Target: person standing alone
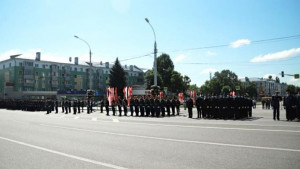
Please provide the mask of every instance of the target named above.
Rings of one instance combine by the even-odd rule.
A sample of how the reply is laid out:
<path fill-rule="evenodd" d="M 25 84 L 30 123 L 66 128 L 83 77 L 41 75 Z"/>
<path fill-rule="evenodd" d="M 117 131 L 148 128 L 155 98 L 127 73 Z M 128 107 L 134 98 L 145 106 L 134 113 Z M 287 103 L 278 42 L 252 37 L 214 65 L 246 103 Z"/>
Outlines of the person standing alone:
<path fill-rule="evenodd" d="M 277 95 L 280 93 L 278 92 L 276 92 L 275 96 L 272 96 L 272 100 L 273 114 L 273 118 L 275 121 L 277 117 L 277 120 L 280 120 L 280 101 L 282 100 L 281 96 Z"/>

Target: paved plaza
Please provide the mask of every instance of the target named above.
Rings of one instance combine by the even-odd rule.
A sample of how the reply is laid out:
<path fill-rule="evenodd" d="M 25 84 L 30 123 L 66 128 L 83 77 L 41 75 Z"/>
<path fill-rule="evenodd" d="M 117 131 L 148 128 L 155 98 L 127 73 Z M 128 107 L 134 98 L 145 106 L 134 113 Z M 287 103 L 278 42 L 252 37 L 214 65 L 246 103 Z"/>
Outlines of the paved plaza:
<path fill-rule="evenodd" d="M 254 168 L 291 169 L 300 168 L 300 122 L 285 122 L 285 110 L 281 110 L 281 121 L 273 121 L 272 110 L 263 110 L 259 107 L 253 110 L 253 118 L 240 120 L 188 119 L 186 110 L 181 109 L 180 116 L 160 118 L 148 117 L 140 117 L 108 116 L 97 111 L 91 114 L 82 113 L 75 115 L 71 114 L 53 113 L 47 115 L 43 112 L 26 112 L 0 109 L 0 169 L 56 169 L 74 169 L 113 168 L 174 169 L 191 169 L 195 168 L 208 169 L 231 169 L 235 168 L 240 169 Z M 196 117 L 196 109 L 194 109 L 194 117 Z"/>

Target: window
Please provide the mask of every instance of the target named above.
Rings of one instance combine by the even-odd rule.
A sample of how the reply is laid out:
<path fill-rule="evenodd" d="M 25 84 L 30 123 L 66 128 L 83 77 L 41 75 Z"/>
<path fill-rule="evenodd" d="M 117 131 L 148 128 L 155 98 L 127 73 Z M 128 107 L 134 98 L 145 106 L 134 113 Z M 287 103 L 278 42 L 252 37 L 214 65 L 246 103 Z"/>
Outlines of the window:
<path fill-rule="evenodd" d="M 5 65 L 3 65 L 3 69 L 5 69 Z"/>
<path fill-rule="evenodd" d="M 38 72 L 35 72 L 35 75 L 38 76 Z"/>
<path fill-rule="evenodd" d="M 35 67 L 38 68 L 39 66 L 39 64 L 35 64 Z"/>
<path fill-rule="evenodd" d="M 21 71 L 19 71 L 19 75 L 22 75 L 24 73 Z"/>
<path fill-rule="evenodd" d="M 74 75 L 74 78 L 77 78 L 77 75 Z"/>
<path fill-rule="evenodd" d="M 9 63 L 9 67 L 11 67 L 11 63 Z"/>
<path fill-rule="evenodd" d="M 83 68 L 80 68 L 80 71 L 83 72 Z"/>
<path fill-rule="evenodd" d="M 20 62 L 19 65 L 20 66 L 24 65 Z"/>
<path fill-rule="evenodd" d="M 46 66 L 43 64 L 42 68 L 43 67 L 45 70 Z"/>
<path fill-rule="evenodd" d="M 77 72 L 77 68 L 73 69 L 76 71 L 74 72 Z"/>

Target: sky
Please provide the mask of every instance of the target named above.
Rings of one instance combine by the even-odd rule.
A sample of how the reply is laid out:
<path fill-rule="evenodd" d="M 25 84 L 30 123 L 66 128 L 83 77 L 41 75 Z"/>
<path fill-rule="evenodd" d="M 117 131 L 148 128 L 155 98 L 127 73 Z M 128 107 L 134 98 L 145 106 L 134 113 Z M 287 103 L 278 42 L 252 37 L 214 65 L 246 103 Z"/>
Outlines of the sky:
<path fill-rule="evenodd" d="M 41 60 L 68 62 L 69 57 L 78 57 L 81 64 L 89 60 L 89 48 L 85 43 L 73 37 L 76 35 L 89 43 L 92 51 L 92 61 L 95 66 L 101 62 L 114 62 L 118 56 L 122 65 L 136 65 L 145 70 L 153 68 L 154 33 L 144 18 L 148 18 L 155 31 L 158 51 L 158 56 L 163 53 L 170 55 L 176 70 L 182 74 L 190 77 L 191 83 L 200 86 L 216 72 L 228 69 L 237 74 L 239 78 L 248 77 L 259 77 L 278 76 L 282 82 L 300 86 L 300 81 L 290 76 L 281 77 L 280 72 L 283 71 L 287 74 L 300 73 L 300 0 L 177 0 L 33 0 L 0 0 L 0 61 L 8 59 L 10 55 L 22 54 L 21 58 L 35 58 L 35 52 L 41 52 Z"/>

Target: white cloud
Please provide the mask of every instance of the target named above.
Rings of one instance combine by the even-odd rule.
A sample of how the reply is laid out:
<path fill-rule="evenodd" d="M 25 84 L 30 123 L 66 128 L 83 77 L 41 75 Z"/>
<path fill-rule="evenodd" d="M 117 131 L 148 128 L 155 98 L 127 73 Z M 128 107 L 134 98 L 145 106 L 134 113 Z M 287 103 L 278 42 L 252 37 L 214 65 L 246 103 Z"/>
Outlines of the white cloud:
<path fill-rule="evenodd" d="M 199 73 L 202 74 L 206 74 L 213 73 L 217 71 L 217 69 L 213 68 L 208 68 L 203 70 Z"/>
<path fill-rule="evenodd" d="M 237 48 L 242 46 L 251 44 L 251 41 L 247 39 L 241 39 L 230 43 L 230 47 L 235 48 Z"/>
<path fill-rule="evenodd" d="M 217 54 L 211 51 L 207 51 L 206 54 L 208 56 L 213 56 Z"/>
<path fill-rule="evenodd" d="M 251 58 L 251 62 L 266 62 L 270 61 L 279 60 L 290 58 L 300 54 L 300 48 L 295 48 L 287 50 L 286 50 L 274 53 L 270 53 L 265 55 L 261 55 L 257 56 L 252 59 Z"/>
<path fill-rule="evenodd" d="M 182 54 L 180 55 L 178 55 L 178 56 L 174 58 L 174 63 L 177 63 L 186 58 L 186 55 Z"/>

